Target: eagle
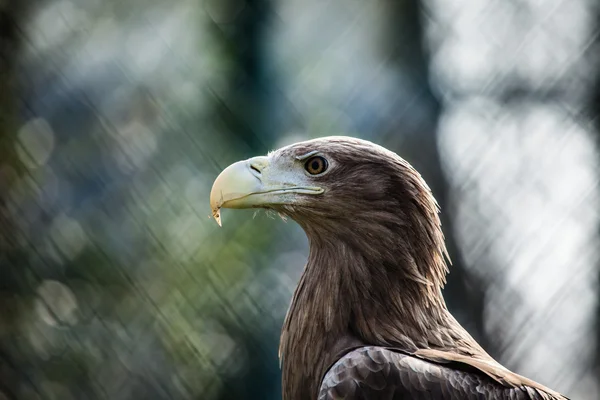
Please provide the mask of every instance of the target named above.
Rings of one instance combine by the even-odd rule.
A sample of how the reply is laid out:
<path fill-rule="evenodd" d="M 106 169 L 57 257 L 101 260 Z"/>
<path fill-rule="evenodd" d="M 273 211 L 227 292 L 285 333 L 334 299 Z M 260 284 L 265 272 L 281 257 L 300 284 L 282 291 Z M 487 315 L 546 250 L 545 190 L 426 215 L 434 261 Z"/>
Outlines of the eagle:
<path fill-rule="evenodd" d="M 342 136 L 331 136 L 296 143 L 261 156 L 237 162 L 224 169 L 215 180 L 209 197 L 213 216 L 221 226 L 221 208 L 262 208 L 272 210 L 293 220 L 303 228 L 309 241 L 309 255 L 286 316 L 281 333 L 279 354 L 282 371 L 283 400 L 335 399 L 567 399 L 562 394 L 507 369 L 491 357 L 456 320 L 448 310 L 442 294 L 449 262 L 439 217 L 439 207 L 424 179 L 409 163 L 392 151 L 366 140 Z"/>

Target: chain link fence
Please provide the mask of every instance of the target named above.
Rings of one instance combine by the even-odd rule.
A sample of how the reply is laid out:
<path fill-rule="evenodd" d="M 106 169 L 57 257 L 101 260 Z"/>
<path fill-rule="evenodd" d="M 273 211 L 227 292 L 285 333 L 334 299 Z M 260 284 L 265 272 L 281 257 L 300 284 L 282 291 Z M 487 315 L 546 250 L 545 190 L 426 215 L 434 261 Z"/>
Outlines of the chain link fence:
<path fill-rule="evenodd" d="M 494 356 L 508 367 L 578 399 L 599 399 L 598 335 L 598 199 L 597 98 L 599 11 L 594 1 L 487 1 L 474 3 L 433 1 L 199 0 L 51 0 L 23 2 L 18 13 L 9 2 L 0 6 L 5 28 L 3 45 L 5 85 L 1 125 L 0 170 L 2 240 L 0 296 L 0 399 L 274 399 L 282 397 L 277 350 L 281 324 L 307 255 L 308 244 L 300 228 L 263 212 L 225 213 L 223 229 L 211 219 L 207 196 L 215 176 L 229 163 L 310 137 L 344 133 L 375 141 L 399 153 L 421 171 L 439 200 L 453 264 L 445 294 L 452 312 Z"/>

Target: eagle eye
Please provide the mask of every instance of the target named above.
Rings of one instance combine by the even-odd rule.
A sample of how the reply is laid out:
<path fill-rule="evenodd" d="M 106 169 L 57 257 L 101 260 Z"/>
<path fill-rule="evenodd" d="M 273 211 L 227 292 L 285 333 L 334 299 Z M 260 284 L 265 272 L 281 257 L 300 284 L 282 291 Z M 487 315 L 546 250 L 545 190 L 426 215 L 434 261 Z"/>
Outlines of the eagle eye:
<path fill-rule="evenodd" d="M 305 163 L 305 167 L 306 171 L 312 175 L 320 174 L 326 171 L 328 167 L 328 162 L 324 157 L 320 156 L 315 156 L 308 159 Z"/>

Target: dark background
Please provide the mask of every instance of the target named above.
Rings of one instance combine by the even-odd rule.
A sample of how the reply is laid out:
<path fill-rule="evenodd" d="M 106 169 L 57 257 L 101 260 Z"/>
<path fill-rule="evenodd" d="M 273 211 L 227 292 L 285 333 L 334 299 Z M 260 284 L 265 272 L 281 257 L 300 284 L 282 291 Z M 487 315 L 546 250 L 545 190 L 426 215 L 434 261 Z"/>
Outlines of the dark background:
<path fill-rule="evenodd" d="M 600 126 L 600 6 L 593 0 L 546 1 L 284 0 L 0 0 L 0 399 L 280 399 L 280 375 L 277 352 L 280 327 L 307 255 L 307 241 L 299 227 L 254 211 L 224 212 L 221 230 L 210 217 L 209 192 L 214 178 L 228 164 L 303 139 L 340 133 L 365 138 L 394 150 L 421 171 L 442 207 L 443 224 L 453 264 L 445 294 L 449 308 L 492 355 L 506 366 L 577 399 L 599 399 L 600 272 L 598 256 L 600 213 L 598 130 Z"/>

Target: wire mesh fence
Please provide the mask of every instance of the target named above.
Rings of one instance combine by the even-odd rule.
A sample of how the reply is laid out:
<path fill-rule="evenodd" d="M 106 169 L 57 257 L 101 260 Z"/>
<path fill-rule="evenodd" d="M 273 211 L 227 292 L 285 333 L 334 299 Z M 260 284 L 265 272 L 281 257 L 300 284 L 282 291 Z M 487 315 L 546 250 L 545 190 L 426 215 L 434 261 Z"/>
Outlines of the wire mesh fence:
<path fill-rule="evenodd" d="M 578 399 L 598 399 L 598 185 L 597 115 L 598 7 L 593 1 L 394 2 L 269 0 L 147 1 L 50 0 L 0 4 L 3 21 L 4 88 L 0 164 L 2 240 L 0 295 L 0 398 L 17 399 L 170 399 L 281 398 L 277 352 L 279 331 L 309 248 L 301 228 L 261 212 L 225 213 L 221 230 L 210 217 L 208 194 L 215 176 L 231 162 L 310 137 L 344 133 L 372 140 L 401 154 L 424 175 L 442 207 L 444 228 L 453 262 L 445 295 L 451 310 L 493 356 L 510 368 Z"/>

